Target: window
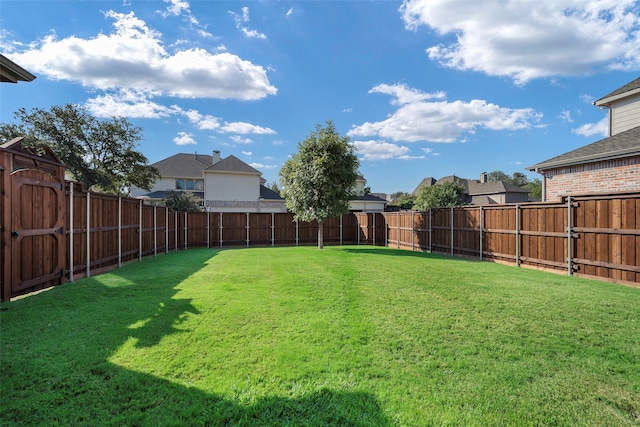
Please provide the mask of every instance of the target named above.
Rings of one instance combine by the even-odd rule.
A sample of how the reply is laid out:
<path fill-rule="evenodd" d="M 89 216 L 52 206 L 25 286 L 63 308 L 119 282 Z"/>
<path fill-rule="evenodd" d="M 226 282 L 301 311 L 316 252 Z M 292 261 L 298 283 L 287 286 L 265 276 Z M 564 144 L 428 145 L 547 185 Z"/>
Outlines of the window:
<path fill-rule="evenodd" d="M 175 186 L 176 190 L 199 191 L 204 191 L 204 180 L 200 179 L 175 179 Z"/>
<path fill-rule="evenodd" d="M 184 190 L 185 188 L 185 184 L 183 179 L 176 179 L 176 190 Z"/>
<path fill-rule="evenodd" d="M 187 179 L 186 182 L 186 190 L 194 191 L 194 180 L 190 179 Z"/>
<path fill-rule="evenodd" d="M 203 191 L 204 189 L 204 180 L 196 180 L 195 183 L 195 190 L 199 191 Z"/>

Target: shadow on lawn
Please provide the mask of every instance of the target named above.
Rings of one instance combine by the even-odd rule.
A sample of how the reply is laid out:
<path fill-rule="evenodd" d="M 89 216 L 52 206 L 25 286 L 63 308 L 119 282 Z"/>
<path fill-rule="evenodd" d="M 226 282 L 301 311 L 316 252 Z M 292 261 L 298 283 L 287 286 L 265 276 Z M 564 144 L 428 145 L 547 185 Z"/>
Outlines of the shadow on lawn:
<path fill-rule="evenodd" d="M 455 261 L 475 262 L 479 262 L 478 258 L 458 256 L 451 256 L 447 254 L 435 252 L 430 253 L 426 252 L 415 251 L 404 249 L 399 249 L 391 247 L 376 247 L 380 249 L 373 249 L 369 246 L 359 246 L 351 248 L 344 248 L 345 251 L 356 254 L 368 254 L 384 256 L 409 257 L 414 257 L 426 259 L 435 259 Z"/>
<path fill-rule="evenodd" d="M 247 405 L 152 375 L 127 369 L 108 361 L 121 346 L 133 337 L 138 348 L 157 345 L 166 335 L 189 332 L 177 328 L 187 317 L 199 314 L 191 299 L 179 298 L 179 283 L 205 266 L 206 262 L 219 252 L 212 250 L 190 250 L 131 265 L 110 274 L 122 279 L 118 285 L 103 284 L 100 276 L 61 286 L 40 294 L 2 304 L 0 344 L 0 425 L 168 425 L 254 426 L 266 425 L 353 426 L 390 426 L 373 394 L 363 392 L 347 392 L 324 389 L 296 398 L 274 396 L 258 399 Z"/>

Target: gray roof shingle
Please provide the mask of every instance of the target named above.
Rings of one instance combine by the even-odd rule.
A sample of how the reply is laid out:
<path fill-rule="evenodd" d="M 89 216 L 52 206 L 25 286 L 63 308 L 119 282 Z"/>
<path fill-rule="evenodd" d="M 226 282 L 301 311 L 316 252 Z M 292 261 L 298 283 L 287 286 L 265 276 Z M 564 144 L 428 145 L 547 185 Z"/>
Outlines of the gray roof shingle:
<path fill-rule="evenodd" d="M 606 100 L 610 98 L 615 97 L 619 95 L 639 89 L 640 89 L 640 77 L 619 88 L 599 99 L 594 102 L 594 105 L 607 105 Z"/>
<path fill-rule="evenodd" d="M 255 174 L 262 175 L 259 171 L 232 155 L 230 155 L 224 159 L 212 165 L 206 167 L 205 171 L 210 172 L 225 172 L 244 173 Z"/>
<path fill-rule="evenodd" d="M 526 169 L 531 171 L 546 170 L 554 168 L 594 162 L 615 159 L 640 155 L 640 126 L 639 126 L 595 142 L 528 167 Z"/>
<path fill-rule="evenodd" d="M 204 169 L 211 165 L 212 160 L 212 156 L 208 155 L 193 154 L 179 153 L 157 162 L 152 165 L 158 169 L 162 177 L 182 177 L 201 178 Z"/>

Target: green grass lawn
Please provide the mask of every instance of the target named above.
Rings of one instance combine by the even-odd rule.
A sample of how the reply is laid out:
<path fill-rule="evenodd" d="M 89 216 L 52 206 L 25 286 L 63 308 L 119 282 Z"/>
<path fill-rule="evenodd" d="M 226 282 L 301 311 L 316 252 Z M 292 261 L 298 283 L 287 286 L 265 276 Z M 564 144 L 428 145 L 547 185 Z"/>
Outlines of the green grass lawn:
<path fill-rule="evenodd" d="M 376 247 L 295 247 L 224 250 L 197 249 L 164 255 L 105 274 L 0 305 L 0 425 L 102 425 L 381 426 L 477 425 L 630 426 L 640 424 L 640 289 L 500 265 Z"/>

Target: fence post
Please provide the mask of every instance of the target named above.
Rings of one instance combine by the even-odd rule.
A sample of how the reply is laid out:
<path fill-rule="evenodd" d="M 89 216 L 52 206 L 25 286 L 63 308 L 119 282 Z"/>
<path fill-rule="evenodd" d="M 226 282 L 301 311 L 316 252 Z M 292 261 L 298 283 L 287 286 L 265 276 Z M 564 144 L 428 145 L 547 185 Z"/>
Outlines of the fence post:
<path fill-rule="evenodd" d="M 515 223 L 516 232 L 515 237 L 515 248 L 516 254 L 515 252 L 516 260 L 516 266 L 520 268 L 520 215 L 519 204 L 516 204 L 515 209 L 515 216 L 516 214 Z"/>
<path fill-rule="evenodd" d="M 157 255 L 157 207 L 154 203 L 154 226 L 153 224 L 154 232 L 154 257 L 158 256 Z"/>
<path fill-rule="evenodd" d="M 400 246 L 400 232 L 401 234 L 400 227 L 400 214 L 399 210 L 396 214 L 397 224 L 397 247 L 399 250 Z"/>
<path fill-rule="evenodd" d="M 429 245 L 428 247 L 429 253 L 432 253 L 432 208 L 429 208 L 429 231 L 428 229 L 429 235 Z"/>
<path fill-rule="evenodd" d="M 188 231 L 188 217 L 187 212 L 184 212 L 184 249 L 186 250 L 188 247 L 188 235 L 187 237 Z"/>
<path fill-rule="evenodd" d="M 90 194 L 87 190 L 86 213 L 87 217 L 86 218 L 87 227 L 86 236 L 86 277 L 90 277 Z"/>
<path fill-rule="evenodd" d="M 174 223 L 175 227 L 174 240 L 175 250 L 178 251 L 178 213 L 176 212 L 174 212 Z"/>
<path fill-rule="evenodd" d="M 168 219 L 168 207 L 165 206 L 165 253 L 168 253 L 169 249 L 169 245 L 168 241 L 169 237 L 169 233 L 168 226 L 169 228 Z"/>
<path fill-rule="evenodd" d="M 206 226 L 207 234 L 207 248 L 210 248 L 210 213 L 207 209 L 206 215 L 207 219 L 207 228 Z"/>
<path fill-rule="evenodd" d="M 411 214 L 411 220 L 412 224 L 411 231 L 411 243 L 412 251 L 415 251 L 415 228 L 414 213 L 415 213 L 412 209 Z"/>
<path fill-rule="evenodd" d="M 142 258 L 142 247 L 143 241 L 142 237 L 143 231 L 143 212 L 142 214 L 143 209 L 142 200 L 140 200 L 139 203 L 139 256 L 139 262 L 141 262 Z"/>
<path fill-rule="evenodd" d="M 483 259 L 483 211 L 482 206 L 479 206 L 480 214 L 479 212 L 480 220 L 479 218 L 480 223 L 479 234 L 479 258 L 481 262 Z"/>
<path fill-rule="evenodd" d="M 360 215 L 356 215 L 357 225 L 356 230 L 357 228 L 357 244 L 359 247 L 360 243 L 360 234 L 361 230 L 360 221 L 361 216 Z"/>
<path fill-rule="evenodd" d="M 451 252 L 451 256 L 455 255 L 454 254 L 454 209 L 455 208 L 451 207 Z"/>
<path fill-rule="evenodd" d="M 221 212 L 219 212 L 219 244 L 222 249 L 223 246 L 223 213 Z"/>
<path fill-rule="evenodd" d="M 572 197 L 568 195 L 567 200 L 567 253 L 568 275 L 572 277 L 572 216 L 571 208 L 572 202 Z"/>
<path fill-rule="evenodd" d="M 296 246 L 300 245 L 299 244 L 299 220 L 297 219 L 295 220 L 296 224 Z"/>
<path fill-rule="evenodd" d="M 271 214 L 271 233 L 272 247 L 275 246 L 275 214 L 273 211 Z"/>
<path fill-rule="evenodd" d="M 70 199 L 69 208 L 69 224 L 70 222 L 69 231 L 69 240 L 70 244 L 69 251 L 69 259 L 70 257 L 69 266 L 69 281 L 74 282 L 74 244 L 74 189 L 73 182 L 69 182 L 70 194 L 69 201 Z"/>
<path fill-rule="evenodd" d="M 250 245 L 250 227 L 249 212 L 247 212 L 246 215 L 246 247 L 249 247 Z"/>
<path fill-rule="evenodd" d="M 341 246 L 343 243 L 343 214 L 341 214 L 340 217 L 339 226 L 340 244 Z"/>
<path fill-rule="evenodd" d="M 376 246 L 376 213 L 374 212 L 372 213 L 373 221 L 373 229 L 372 233 L 373 237 L 372 245 L 375 246 Z"/>
<path fill-rule="evenodd" d="M 119 197 L 118 202 L 118 268 L 122 268 L 122 197 Z"/>

